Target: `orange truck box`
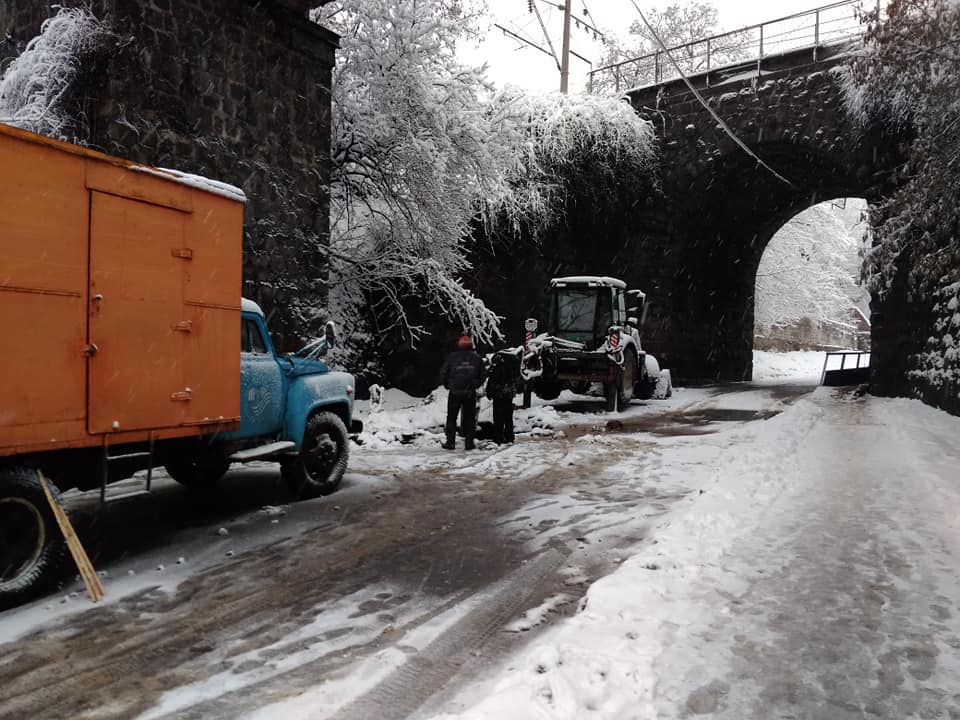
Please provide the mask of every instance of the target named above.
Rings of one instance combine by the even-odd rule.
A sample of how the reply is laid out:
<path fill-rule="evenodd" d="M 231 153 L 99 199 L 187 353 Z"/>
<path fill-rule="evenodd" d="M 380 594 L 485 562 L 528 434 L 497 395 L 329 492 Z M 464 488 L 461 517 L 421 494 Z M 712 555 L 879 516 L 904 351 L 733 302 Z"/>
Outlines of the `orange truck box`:
<path fill-rule="evenodd" d="M 243 196 L 228 187 L 126 161 L 0 124 L 0 456 L 187 436 L 237 428 L 240 415 L 240 316 Z"/>

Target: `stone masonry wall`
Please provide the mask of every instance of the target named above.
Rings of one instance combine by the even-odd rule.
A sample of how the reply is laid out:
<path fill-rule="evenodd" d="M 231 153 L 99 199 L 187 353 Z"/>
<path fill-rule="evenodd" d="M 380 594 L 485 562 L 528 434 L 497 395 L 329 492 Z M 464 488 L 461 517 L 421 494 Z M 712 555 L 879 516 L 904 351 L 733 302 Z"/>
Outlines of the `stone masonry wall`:
<path fill-rule="evenodd" d="M 329 215 L 330 82 L 338 36 L 306 19 L 306 4 L 289 0 L 92 0 L 86 4 L 119 35 L 103 73 L 90 85 L 78 88 L 72 103 L 89 118 L 89 146 L 142 162 L 198 174 L 237 185 L 247 194 L 244 247 L 244 294 L 265 306 L 278 344 L 288 348 L 316 329 L 313 312 L 325 302 L 326 261 L 322 248 L 327 243 Z M 6 37 L 0 50 L 2 58 L 14 57 L 38 31 L 43 20 L 53 14 L 52 3 L 29 0 L 0 0 L 0 30 Z"/>

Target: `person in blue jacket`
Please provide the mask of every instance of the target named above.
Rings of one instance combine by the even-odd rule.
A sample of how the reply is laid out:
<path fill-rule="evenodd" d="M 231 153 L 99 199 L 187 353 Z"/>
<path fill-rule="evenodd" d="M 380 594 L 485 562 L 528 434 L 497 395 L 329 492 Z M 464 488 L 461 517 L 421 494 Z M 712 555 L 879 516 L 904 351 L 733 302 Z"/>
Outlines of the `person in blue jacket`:
<path fill-rule="evenodd" d="M 445 428 L 446 441 L 441 445 L 446 449 L 454 449 L 455 445 L 458 414 L 465 441 L 465 450 L 473 450 L 476 424 L 477 391 L 484 381 L 484 366 L 482 358 L 474 349 L 472 338 L 468 335 L 463 335 L 458 339 L 457 349 L 450 353 L 445 360 L 440 371 L 440 383 L 449 390 Z"/>

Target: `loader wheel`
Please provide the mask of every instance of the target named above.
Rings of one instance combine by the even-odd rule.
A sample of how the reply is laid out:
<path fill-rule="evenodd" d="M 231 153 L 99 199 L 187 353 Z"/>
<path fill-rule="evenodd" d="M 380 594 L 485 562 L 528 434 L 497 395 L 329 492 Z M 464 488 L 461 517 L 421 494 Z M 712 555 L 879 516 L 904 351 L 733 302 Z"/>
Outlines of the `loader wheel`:
<path fill-rule="evenodd" d="M 542 399 L 548 401 L 554 400 L 561 394 L 562 388 L 561 384 L 559 382 L 551 381 L 541 381 L 534 383 L 534 392 Z"/>
<path fill-rule="evenodd" d="M 349 446 L 347 430 L 341 418 L 332 412 L 322 411 L 311 416 L 306 425 L 300 453 L 295 459 L 281 461 L 281 472 L 283 480 L 299 499 L 306 499 L 333 493 L 340 484 L 348 462 Z"/>
<path fill-rule="evenodd" d="M 67 555 L 66 544 L 35 471 L 26 467 L 0 470 L 0 611 L 21 604 L 55 587 L 61 578 Z M 48 484 L 55 498 L 59 501 L 59 492 L 49 479 Z"/>
<path fill-rule="evenodd" d="M 634 352 L 629 349 L 624 352 L 624 362 L 617 372 L 617 376 L 614 382 L 604 384 L 604 392 L 607 412 L 620 411 L 633 399 L 636 378 L 637 360 Z"/>
<path fill-rule="evenodd" d="M 648 400 L 654 397 L 656 393 L 660 371 L 659 364 L 655 358 L 649 355 L 644 355 L 644 366 L 639 376 L 636 392 L 637 397 L 643 400 Z"/>

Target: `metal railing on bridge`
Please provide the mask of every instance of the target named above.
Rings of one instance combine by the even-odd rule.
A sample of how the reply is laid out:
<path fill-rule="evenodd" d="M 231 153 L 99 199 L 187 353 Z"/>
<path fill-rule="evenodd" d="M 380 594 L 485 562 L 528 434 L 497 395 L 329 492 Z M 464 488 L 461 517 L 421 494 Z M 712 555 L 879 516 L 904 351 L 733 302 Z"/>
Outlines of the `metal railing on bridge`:
<path fill-rule="evenodd" d="M 870 367 L 871 355 L 870 351 L 839 351 L 826 353 L 820 383 L 821 385 L 834 387 L 856 385 L 867 383 L 870 378 Z"/>
<path fill-rule="evenodd" d="M 730 65 L 741 65 L 754 60 L 758 66 L 766 58 L 809 47 L 816 62 L 819 48 L 855 39 L 863 34 L 862 18 L 867 11 L 880 12 L 881 0 L 843 0 L 825 6 L 669 48 L 668 51 L 686 76 L 699 75 Z M 595 69 L 589 73 L 589 88 L 591 92 L 604 91 L 622 92 L 628 89 L 656 85 L 679 78 L 680 74 L 663 51 L 658 51 Z"/>

